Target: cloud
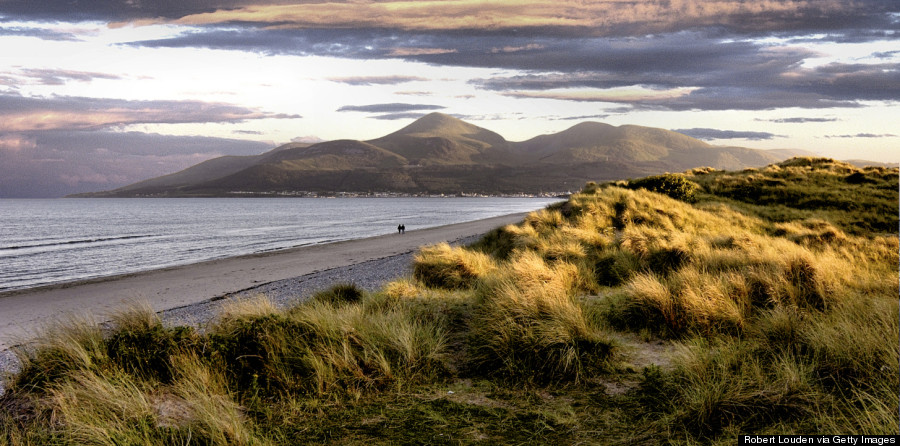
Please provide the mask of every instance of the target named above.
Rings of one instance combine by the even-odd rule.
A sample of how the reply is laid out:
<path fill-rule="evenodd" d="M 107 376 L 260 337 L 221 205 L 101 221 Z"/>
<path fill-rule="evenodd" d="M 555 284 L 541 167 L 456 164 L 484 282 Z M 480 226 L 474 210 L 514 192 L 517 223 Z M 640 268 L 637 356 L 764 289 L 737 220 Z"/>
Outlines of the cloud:
<path fill-rule="evenodd" d="M 227 28 L 199 28 L 172 38 L 129 43 L 136 46 L 163 47 L 197 47 L 250 51 L 265 54 L 315 55 L 359 59 L 381 59 L 398 58 L 437 65 L 519 70 L 525 74 L 471 80 L 474 87 L 518 97 L 569 96 L 572 89 L 604 90 L 625 87 L 659 90 L 693 88 L 694 93 L 677 101 L 640 102 L 643 107 L 674 110 L 706 109 L 715 110 L 733 109 L 754 110 L 796 106 L 803 108 L 856 107 L 859 101 L 900 101 L 900 65 L 887 59 L 881 64 L 835 64 L 807 67 L 804 62 L 822 55 L 800 46 L 776 44 L 759 38 L 764 34 L 753 33 L 751 38 L 721 27 L 710 27 L 632 37 L 595 37 L 578 32 L 564 33 L 552 29 L 534 28 L 527 31 L 468 30 L 464 32 L 414 29 L 400 31 L 381 28 L 326 29 L 259 28 L 231 26 Z M 403 76 L 369 77 L 332 78 L 353 85 L 389 85 L 413 79 Z M 559 90 L 556 95 L 529 92 Z M 570 100 L 593 100 L 582 96 Z M 599 99 L 603 93 L 592 93 Z M 842 27 L 841 32 L 854 32 Z"/>
<path fill-rule="evenodd" d="M 107 128 L 133 124 L 146 123 L 242 122 L 247 120 L 272 118 L 281 119 L 291 119 L 301 117 L 296 115 L 275 114 L 228 104 L 196 101 L 130 101 L 118 99 L 110 99 L 56 96 L 44 98 L 7 94 L 0 96 L 0 118 L 3 130 L 7 132 L 22 132 L 40 130 L 86 130 Z"/>
<path fill-rule="evenodd" d="M 888 59 L 896 57 L 900 54 L 900 50 L 896 50 L 898 51 L 893 51 L 877 52 L 873 53 L 872 56 L 873 57 L 881 59 Z"/>
<path fill-rule="evenodd" d="M 102 79 L 113 80 L 122 79 L 121 76 L 105 73 L 90 72 L 55 69 L 22 69 L 18 71 L 23 77 L 34 83 L 42 85 L 65 85 L 68 81 L 89 82 L 95 79 Z"/>
<path fill-rule="evenodd" d="M 888 138 L 899 137 L 895 134 L 884 134 L 862 133 L 855 134 L 831 135 L 824 136 L 827 138 Z"/>
<path fill-rule="evenodd" d="M 682 97 L 691 94 L 692 88 L 682 88 L 666 90 L 651 90 L 640 88 L 618 88 L 616 89 L 563 89 L 547 91 L 526 91 L 504 92 L 503 95 L 518 98 L 552 99 L 583 102 L 640 103 L 657 103 L 669 99 Z"/>
<path fill-rule="evenodd" d="M 356 86 L 387 85 L 394 85 L 418 81 L 426 81 L 429 79 L 423 77 L 413 76 L 393 75 L 395 76 L 362 76 L 340 77 L 327 78 L 331 81 Z"/>
<path fill-rule="evenodd" d="M 220 8 L 233 8 L 253 3 L 242 0 L 181 0 L 176 2 L 170 1 L 132 1 L 110 0 L 84 0 L 74 3 L 70 0 L 4 0 L 0 5 L 0 15 L 44 21 L 62 20 L 73 21 L 114 21 L 119 20 L 123 21 L 150 18 L 161 18 L 174 19 L 192 14 L 215 11 Z M 275 3 L 278 0 L 266 2 Z"/>
<path fill-rule="evenodd" d="M 767 120 L 759 119 L 755 120 L 761 122 L 784 123 L 815 123 L 832 122 L 836 122 L 840 120 L 836 118 L 818 118 L 796 117 L 792 117 L 790 118 L 766 119 Z"/>
<path fill-rule="evenodd" d="M 34 37 L 42 40 L 55 41 L 76 41 L 80 40 L 75 34 L 53 30 L 40 28 L 30 27 L 13 26 L 11 27 L 4 27 L 0 28 L 0 36 L 11 36 Z"/>
<path fill-rule="evenodd" d="M 6 0 L 0 3 L 0 15 L 48 21 L 97 20 L 145 23 L 172 22 L 189 25 L 214 26 L 224 24 L 273 28 L 340 28 L 347 29 L 372 28 L 408 31 L 429 31 L 486 30 L 510 33 L 535 30 L 561 35 L 643 35 L 709 26 L 719 26 L 743 32 L 845 28 L 878 29 L 892 22 L 889 13 L 899 9 L 894 0 L 860 0 L 853 2 L 833 0 L 763 0 L 750 2 L 739 0 L 645 0 L 638 2 L 618 0 L 533 0 L 511 1 L 463 0 L 422 1 L 394 0 L 359 1 L 277 0 L 215 0 L 149 1 L 83 0 L 74 7 L 70 0 Z"/>
<path fill-rule="evenodd" d="M 748 2 L 739 0 L 646 0 L 639 2 L 625 2 L 621 0 L 603 0 L 587 2 L 576 0 L 477 1 L 473 0 L 444 0 L 440 1 L 307 2 L 288 5 L 282 4 L 247 2 L 242 6 L 182 16 L 176 23 L 191 25 L 252 24 L 262 27 L 295 28 L 373 28 L 412 31 L 444 31 L 467 30 L 513 31 L 539 29 L 549 33 L 602 36 L 621 35 L 643 35 L 708 26 L 721 26 L 747 32 L 825 28 L 854 25 L 863 28 L 886 21 L 882 14 L 897 9 L 889 0 L 868 0 L 850 4 L 838 1 L 774 0 Z M 158 11 L 152 16 L 172 17 L 174 11 Z"/>
<path fill-rule="evenodd" d="M 589 120 L 603 119 L 608 118 L 611 114 L 597 114 L 593 115 L 587 115 L 575 116 L 563 117 L 553 118 L 556 120 L 576 120 L 580 121 Z"/>
<path fill-rule="evenodd" d="M 574 44 L 568 51 L 562 42 L 550 46 L 552 54 L 533 55 L 529 58 L 501 60 L 494 62 L 535 72 L 530 74 L 472 80 L 476 87 L 516 97 L 548 97 L 584 101 L 589 100 L 632 104 L 637 107 L 677 110 L 705 109 L 712 110 L 755 110 L 797 106 L 803 108 L 856 107 L 860 101 L 874 100 L 887 101 L 900 100 L 900 64 L 835 64 L 806 68 L 802 62 L 819 55 L 809 50 L 795 47 L 774 48 L 755 41 L 731 41 L 703 32 L 691 32 L 640 39 L 608 39 Z M 633 100 L 603 97 L 612 89 L 637 86 L 658 90 L 694 87 L 690 94 L 676 96 L 664 101 Z"/>
<path fill-rule="evenodd" d="M 735 139 L 758 140 L 769 140 L 778 137 L 778 135 L 766 132 L 742 131 L 723 130 L 707 128 L 692 128 L 690 129 L 678 129 L 673 131 L 684 134 L 691 137 L 703 140 Z"/>
<path fill-rule="evenodd" d="M 433 96 L 434 94 L 433 92 L 429 91 L 398 91 L 394 92 L 395 95 L 416 96 L 424 97 L 429 96 Z"/>
<path fill-rule="evenodd" d="M 356 106 L 350 105 L 340 107 L 337 111 L 342 112 L 352 111 L 353 112 L 384 113 L 393 113 L 406 112 L 420 110 L 438 110 L 446 108 L 438 105 L 418 104 L 392 103 L 387 104 L 377 104 Z"/>
<path fill-rule="evenodd" d="M 15 152 L 19 152 L 23 150 L 36 148 L 36 145 L 34 139 L 25 135 L 13 134 L 0 134 L 0 151 Z"/>
<path fill-rule="evenodd" d="M 421 113 L 410 112 L 408 113 L 391 113 L 379 115 L 372 116 L 371 119 L 384 120 L 395 120 L 416 119 L 420 118 L 425 115 Z"/>
<path fill-rule="evenodd" d="M 119 187 L 136 181 L 177 171 L 215 156 L 257 154 L 268 148 L 269 144 L 235 139 L 163 135 L 111 131 L 122 126 L 145 123 L 241 122 L 252 119 L 279 118 L 294 118 L 298 116 L 269 113 L 228 104 L 193 101 L 132 101 L 113 99 L 56 96 L 48 97 L 28 97 L 12 94 L 0 94 L 0 193 L 0 197 L 43 197 Z M 49 71 L 34 74 L 53 76 L 79 77 L 78 73 Z M 85 78 L 93 77 L 93 73 L 84 73 Z"/>

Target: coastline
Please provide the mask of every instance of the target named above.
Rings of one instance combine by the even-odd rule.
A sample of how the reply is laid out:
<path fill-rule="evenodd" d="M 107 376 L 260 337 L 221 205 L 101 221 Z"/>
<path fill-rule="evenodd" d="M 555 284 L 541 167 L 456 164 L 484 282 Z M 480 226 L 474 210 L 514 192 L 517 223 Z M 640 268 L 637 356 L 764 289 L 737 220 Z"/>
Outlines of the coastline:
<path fill-rule="evenodd" d="M 527 213 L 518 213 L 480 220 L 409 231 L 402 235 L 395 234 L 239 256 L 144 272 L 22 290 L 0 293 L 0 351 L 25 342 L 36 335 L 42 327 L 69 314 L 89 315 L 99 321 L 105 320 L 109 315 L 134 302 L 147 302 L 155 312 L 172 311 L 256 290 L 265 285 L 378 260 L 384 260 L 405 254 L 410 256 L 421 246 L 445 241 L 452 242 L 486 233 L 495 228 L 521 221 Z"/>

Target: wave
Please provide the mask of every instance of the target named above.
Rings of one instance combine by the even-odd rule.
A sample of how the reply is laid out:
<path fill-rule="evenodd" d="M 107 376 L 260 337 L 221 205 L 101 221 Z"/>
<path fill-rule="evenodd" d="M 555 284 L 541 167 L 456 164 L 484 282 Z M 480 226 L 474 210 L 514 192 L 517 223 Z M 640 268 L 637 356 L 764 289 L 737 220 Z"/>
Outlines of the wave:
<path fill-rule="evenodd" d="M 82 244 L 87 244 L 111 241 L 130 240 L 144 238 L 156 237 L 159 235 L 146 234 L 148 235 L 134 235 L 110 237 L 71 240 L 55 241 L 43 243 L 37 243 L 21 245 L 4 246 L 0 246 L 0 251 L 11 250 L 9 251 L 15 250 L 61 246 L 66 246 Z"/>

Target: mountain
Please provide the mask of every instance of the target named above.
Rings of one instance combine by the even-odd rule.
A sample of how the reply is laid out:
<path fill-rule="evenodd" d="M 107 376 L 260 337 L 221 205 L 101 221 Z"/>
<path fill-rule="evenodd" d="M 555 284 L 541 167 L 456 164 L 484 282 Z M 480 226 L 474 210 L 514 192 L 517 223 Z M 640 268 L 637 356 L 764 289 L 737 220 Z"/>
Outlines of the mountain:
<path fill-rule="evenodd" d="M 138 182 L 115 190 L 122 193 L 135 192 L 146 194 L 154 190 L 163 191 L 213 180 L 238 172 L 257 164 L 265 162 L 280 153 L 294 149 L 308 147 L 310 144 L 298 143 L 288 143 L 259 155 L 243 156 L 224 156 L 208 160 L 178 172 Z M 92 195 L 90 194 L 78 194 L 82 195 Z"/>
<path fill-rule="evenodd" d="M 708 166 L 720 169 L 739 169 L 750 166 L 764 165 L 785 159 L 777 154 L 753 149 L 714 146 L 683 134 L 663 129 L 629 125 L 617 127 L 598 122 L 583 122 L 557 134 L 539 136 L 523 142 L 514 144 L 515 151 L 535 162 L 555 164 L 566 164 L 590 162 L 612 162 L 630 163 L 663 162 L 674 170 L 685 170 L 693 167 Z"/>
<path fill-rule="evenodd" d="M 228 156 L 209 160 L 179 172 L 133 184 L 116 190 L 78 195 L 83 196 L 226 196 L 293 191 L 325 192 L 476 193 L 489 194 L 559 192 L 579 189 L 585 182 L 621 179 L 705 166 L 721 169 L 738 169 L 765 165 L 788 158 L 785 153 L 744 148 L 714 146 L 682 134 L 662 129 L 630 125 L 616 126 L 595 122 L 584 122 L 558 133 L 538 136 L 522 142 L 511 142 L 494 132 L 442 113 L 431 113 L 388 135 L 367 141 L 340 140 L 311 144 L 290 143 L 256 156 Z"/>
<path fill-rule="evenodd" d="M 667 130 L 629 125 L 619 127 L 597 122 L 584 122 L 556 134 L 539 136 L 523 142 L 515 144 L 515 151 L 530 158 L 534 161 L 550 163 L 592 162 L 613 160 L 627 162 L 636 162 L 657 160 L 667 157 L 672 150 L 684 151 L 710 148 L 708 144 L 693 138 Z"/>
<path fill-rule="evenodd" d="M 445 165 L 499 163 L 510 160 L 510 154 L 507 149 L 509 144 L 503 137 L 496 133 L 442 113 L 432 113 L 391 134 L 368 142 L 404 157 L 413 165 Z"/>

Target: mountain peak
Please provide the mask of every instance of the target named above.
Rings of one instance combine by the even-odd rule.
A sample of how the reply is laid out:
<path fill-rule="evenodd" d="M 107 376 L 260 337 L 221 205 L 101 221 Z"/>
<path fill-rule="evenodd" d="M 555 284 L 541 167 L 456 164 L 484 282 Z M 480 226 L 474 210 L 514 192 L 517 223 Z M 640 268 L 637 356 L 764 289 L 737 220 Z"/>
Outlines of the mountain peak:
<path fill-rule="evenodd" d="M 408 135 L 415 134 L 435 136 L 453 136 L 476 132 L 482 130 L 481 128 L 457 118 L 443 113 L 433 112 L 422 117 L 405 127 L 395 132 L 394 135 Z"/>
<path fill-rule="evenodd" d="M 497 161 L 501 158 L 508 158 L 505 152 L 501 153 L 508 146 L 508 142 L 498 134 L 449 115 L 440 113 L 429 113 L 403 128 L 386 136 L 367 142 L 400 155 L 414 164 L 476 164 L 488 160 Z"/>

